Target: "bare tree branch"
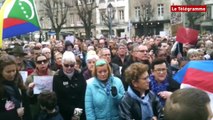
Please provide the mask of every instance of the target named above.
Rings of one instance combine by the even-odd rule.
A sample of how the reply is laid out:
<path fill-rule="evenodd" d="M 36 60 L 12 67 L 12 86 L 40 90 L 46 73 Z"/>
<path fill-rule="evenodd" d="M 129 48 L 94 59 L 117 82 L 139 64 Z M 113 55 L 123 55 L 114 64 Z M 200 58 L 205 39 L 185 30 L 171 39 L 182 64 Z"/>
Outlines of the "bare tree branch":
<path fill-rule="evenodd" d="M 56 33 L 56 38 L 59 39 L 59 34 L 64 24 L 66 24 L 67 21 L 66 17 L 67 19 L 68 8 L 69 10 L 69 5 L 66 3 L 65 3 L 60 0 L 44 0 L 44 4 L 43 4 L 45 8 L 46 14 L 50 20 L 51 21 L 51 25 L 53 29 Z"/>
<path fill-rule="evenodd" d="M 153 6 L 151 5 L 151 1 L 145 1 L 141 0 L 140 2 L 139 0 L 141 13 L 140 18 L 141 22 L 146 22 L 150 21 L 153 16 L 154 10 Z"/>
<path fill-rule="evenodd" d="M 76 8 L 77 8 L 78 14 L 80 18 L 83 23 L 86 35 L 86 38 L 89 39 L 90 39 L 91 35 L 92 23 L 93 9 L 94 11 L 96 7 L 95 2 L 95 0 L 92 0 L 89 4 L 89 0 L 75 0 Z"/>
<path fill-rule="evenodd" d="M 187 19 L 189 23 L 188 27 L 193 28 L 195 28 L 195 22 L 203 16 L 206 14 L 198 12 L 194 13 L 190 12 L 188 13 L 186 13 Z M 189 5 L 202 5 L 204 1 L 202 0 L 185 0 L 186 4 Z"/>

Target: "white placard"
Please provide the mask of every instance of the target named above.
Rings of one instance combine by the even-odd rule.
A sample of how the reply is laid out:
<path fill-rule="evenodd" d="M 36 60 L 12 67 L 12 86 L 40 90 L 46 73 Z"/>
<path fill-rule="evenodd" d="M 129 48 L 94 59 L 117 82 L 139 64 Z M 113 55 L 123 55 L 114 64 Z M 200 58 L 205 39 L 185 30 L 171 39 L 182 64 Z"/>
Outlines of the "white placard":
<path fill-rule="evenodd" d="M 19 72 L 22 77 L 24 85 L 28 76 L 28 72 L 26 71 L 19 71 Z"/>
<path fill-rule="evenodd" d="M 67 37 L 66 35 L 65 41 L 69 41 L 73 44 L 74 44 L 75 38 L 73 35 L 68 35 Z"/>
<path fill-rule="evenodd" d="M 167 32 L 165 31 L 160 31 L 160 36 L 163 37 L 167 36 Z"/>
<path fill-rule="evenodd" d="M 35 85 L 35 86 L 33 90 L 34 94 L 39 94 L 43 91 L 49 90 L 47 91 L 52 91 L 53 76 L 35 76 L 33 77 Z"/>

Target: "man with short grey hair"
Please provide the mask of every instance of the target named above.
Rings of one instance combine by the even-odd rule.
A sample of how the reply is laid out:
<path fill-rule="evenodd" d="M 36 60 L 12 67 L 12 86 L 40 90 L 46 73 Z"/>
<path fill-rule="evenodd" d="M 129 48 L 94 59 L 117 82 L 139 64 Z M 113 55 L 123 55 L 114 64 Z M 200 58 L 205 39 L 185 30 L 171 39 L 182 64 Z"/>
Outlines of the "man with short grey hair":
<path fill-rule="evenodd" d="M 109 64 L 110 65 L 114 75 L 117 77 L 121 78 L 121 76 L 119 70 L 119 66 L 116 64 L 111 62 L 111 53 L 109 49 L 107 48 L 102 48 L 99 52 L 99 54 L 98 54 L 101 59 L 105 59 Z"/>

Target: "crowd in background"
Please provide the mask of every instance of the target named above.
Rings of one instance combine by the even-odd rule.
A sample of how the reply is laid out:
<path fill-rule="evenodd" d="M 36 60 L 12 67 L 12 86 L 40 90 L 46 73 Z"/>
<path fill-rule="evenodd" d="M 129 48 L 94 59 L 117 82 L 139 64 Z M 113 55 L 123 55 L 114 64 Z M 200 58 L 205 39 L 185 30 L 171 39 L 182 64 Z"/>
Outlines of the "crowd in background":
<path fill-rule="evenodd" d="M 158 36 L 136 37 L 125 39 L 114 38 L 110 40 L 103 38 L 91 40 L 84 40 L 76 38 L 74 42 L 61 40 L 55 40 L 41 43 L 37 42 L 9 41 L 4 41 L 0 54 L 0 118 L 4 119 L 19 120 L 69 120 L 73 119 L 102 120 L 128 120 L 132 119 L 139 120 L 164 120 L 164 116 L 163 109 L 166 104 L 166 100 L 169 99 L 173 92 L 180 88 L 180 84 L 172 78 L 175 73 L 191 60 L 213 60 L 213 34 L 206 34 L 199 37 L 196 45 L 185 44 L 177 43 L 174 37 L 162 37 Z M 53 92 L 47 91 L 43 91 L 39 94 L 34 94 L 34 88 L 37 84 L 34 82 L 35 76 L 53 76 L 53 81 L 52 86 Z M 18 71 L 27 71 L 27 78 L 25 82 Z"/>

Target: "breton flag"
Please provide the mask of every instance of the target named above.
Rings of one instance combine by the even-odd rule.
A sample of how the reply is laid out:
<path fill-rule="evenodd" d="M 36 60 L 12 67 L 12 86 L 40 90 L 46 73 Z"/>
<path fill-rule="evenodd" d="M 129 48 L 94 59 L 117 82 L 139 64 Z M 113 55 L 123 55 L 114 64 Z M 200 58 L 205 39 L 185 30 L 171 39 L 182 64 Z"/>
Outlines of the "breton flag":
<path fill-rule="evenodd" d="M 11 37 L 20 35 L 40 30 L 40 23 L 39 23 L 37 14 L 35 6 L 34 0 L 6 0 L 1 8 L 0 13 L 0 47 L 2 47 L 2 40 L 6 38 L 10 38 Z"/>
<path fill-rule="evenodd" d="M 192 87 L 203 90 L 203 91 L 207 92 L 210 97 L 211 101 L 211 107 L 213 111 L 213 61 L 209 61 L 205 60 L 207 61 L 191 61 L 184 66 L 181 70 L 177 72 L 173 78 L 179 83 L 181 84 L 181 88 Z"/>

